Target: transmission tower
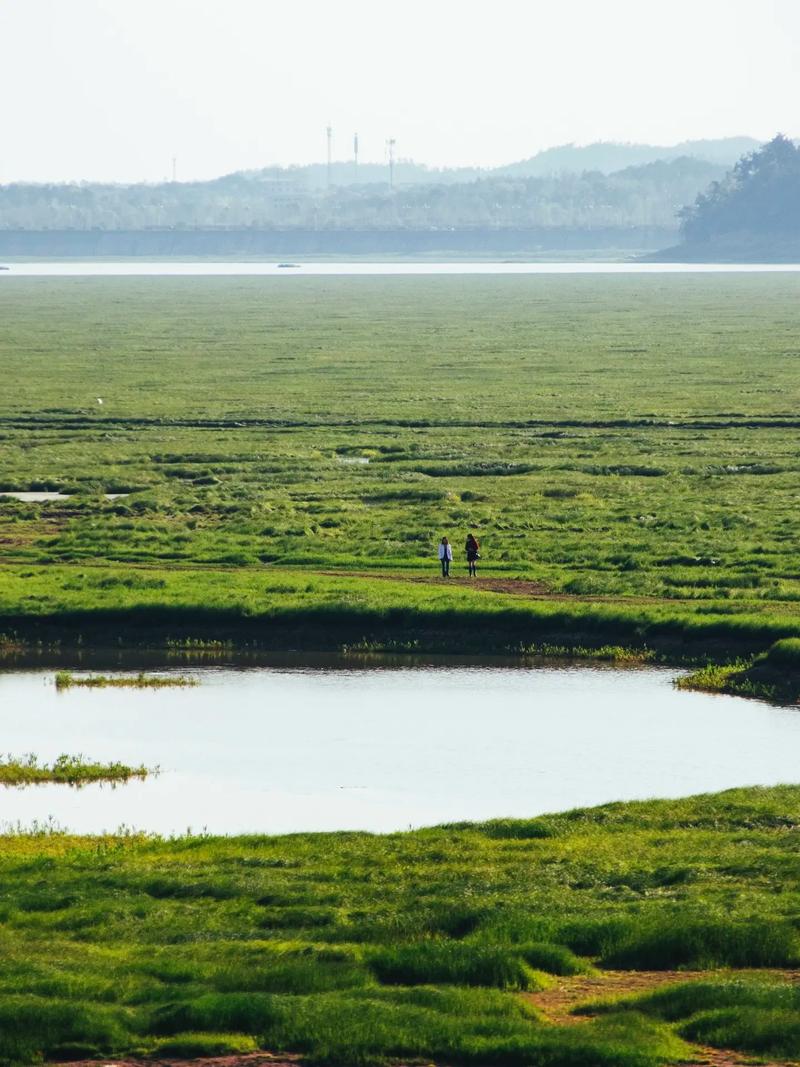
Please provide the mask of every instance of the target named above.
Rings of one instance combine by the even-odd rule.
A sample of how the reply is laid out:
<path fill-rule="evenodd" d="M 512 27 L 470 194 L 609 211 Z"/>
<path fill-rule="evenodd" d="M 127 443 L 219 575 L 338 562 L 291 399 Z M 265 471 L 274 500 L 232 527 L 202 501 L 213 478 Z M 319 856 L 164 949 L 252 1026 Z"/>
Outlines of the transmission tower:
<path fill-rule="evenodd" d="M 394 168 L 395 158 L 394 154 L 396 142 L 396 139 L 390 138 L 387 142 L 389 170 L 389 181 L 390 189 L 393 189 L 394 185 Z"/>

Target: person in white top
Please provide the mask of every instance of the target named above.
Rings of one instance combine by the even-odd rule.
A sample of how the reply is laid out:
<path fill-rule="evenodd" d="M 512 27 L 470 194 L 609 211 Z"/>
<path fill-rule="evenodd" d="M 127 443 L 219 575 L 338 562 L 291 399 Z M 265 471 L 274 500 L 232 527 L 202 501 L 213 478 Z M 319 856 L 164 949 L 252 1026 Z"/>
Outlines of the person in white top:
<path fill-rule="evenodd" d="M 438 554 L 442 569 L 442 577 L 449 577 L 450 563 L 452 560 L 452 548 L 446 536 L 442 538 L 438 548 Z"/>

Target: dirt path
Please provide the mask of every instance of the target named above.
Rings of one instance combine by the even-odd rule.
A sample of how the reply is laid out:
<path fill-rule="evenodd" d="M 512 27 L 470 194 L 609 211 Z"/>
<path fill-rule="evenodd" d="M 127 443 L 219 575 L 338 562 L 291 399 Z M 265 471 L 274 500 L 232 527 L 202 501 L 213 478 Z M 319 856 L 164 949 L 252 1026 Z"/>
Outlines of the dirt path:
<path fill-rule="evenodd" d="M 602 972 L 593 976 L 580 976 L 556 979 L 556 984 L 547 990 L 525 995 L 527 1000 L 536 1006 L 547 1020 L 556 1025 L 576 1026 L 591 1021 L 591 1016 L 570 1014 L 578 1005 L 621 996 L 637 996 L 667 985 L 707 979 L 714 976 L 714 972 L 658 971 L 643 971 Z M 753 1057 L 739 1052 L 698 1046 L 698 1058 L 695 1062 L 714 1067 L 740 1067 L 753 1061 Z M 787 971 L 747 971 L 747 975 L 760 974 L 800 983 L 800 971 Z M 764 1062 L 763 1067 L 794 1067 L 784 1062 Z M 732 972 L 724 972 L 728 977 Z"/>
<path fill-rule="evenodd" d="M 545 583 L 532 579 L 493 577 L 480 577 L 473 579 L 455 574 L 447 580 L 437 575 L 408 574 L 373 570 L 362 571 L 312 568 L 265 564 L 243 565 L 154 559 L 150 561 L 116 561 L 66 560 L 58 562 L 57 567 L 100 571 L 112 568 L 146 571 L 233 573 L 249 572 L 261 576 L 273 570 L 290 572 L 303 577 L 360 578 L 394 582 L 465 588 L 549 601 L 616 604 L 665 604 L 664 597 L 618 594 L 573 594 L 553 591 Z M 46 570 L 53 563 L 27 559 L 23 556 L 13 558 L 9 556 L 0 560 L 0 567 L 18 567 L 24 564 L 26 568 Z M 0 546 L 13 547 L 28 547 L 29 541 L 24 537 L 0 537 Z M 682 598 L 675 597 L 668 603 L 683 603 Z M 700 604 L 704 601 L 692 598 L 692 605 Z M 52 535 L 60 531 L 54 528 L 46 533 Z M 42 536 L 42 531 L 37 529 L 36 536 Z"/>
<path fill-rule="evenodd" d="M 549 989 L 527 995 L 526 999 L 533 1003 L 552 1023 L 560 1025 L 579 1025 L 586 1022 L 591 1016 L 570 1014 L 579 1004 L 621 996 L 633 996 L 646 993 L 658 987 L 679 982 L 684 982 L 709 977 L 708 972 L 642 971 L 632 972 L 620 971 L 616 972 L 605 972 L 592 976 L 580 976 L 556 979 L 556 984 Z"/>
<path fill-rule="evenodd" d="M 434 575 L 413 575 L 375 571 L 324 570 L 312 572 L 328 577 L 368 578 L 378 580 L 449 587 L 469 588 L 484 592 L 495 592 L 535 599 L 554 601 L 569 601 L 634 604 L 663 603 L 663 598 L 648 596 L 567 594 L 552 591 L 545 583 L 531 579 L 521 579 L 497 577 L 472 579 L 455 575 L 447 579 Z"/>

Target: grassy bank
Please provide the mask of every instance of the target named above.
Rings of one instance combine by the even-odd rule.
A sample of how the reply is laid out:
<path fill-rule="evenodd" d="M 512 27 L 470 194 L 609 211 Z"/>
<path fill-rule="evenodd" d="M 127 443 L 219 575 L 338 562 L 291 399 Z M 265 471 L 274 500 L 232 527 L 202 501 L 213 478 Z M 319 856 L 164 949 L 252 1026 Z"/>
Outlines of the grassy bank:
<path fill-rule="evenodd" d="M 683 1041 L 710 1040 L 710 1024 L 688 1020 L 689 1008 L 630 1011 L 626 1003 L 579 1028 L 552 1025 L 520 995 L 563 977 L 602 967 L 635 969 L 793 967 L 800 962 L 796 850 L 800 787 L 737 791 L 685 800 L 611 805 L 530 820 L 464 824 L 386 836 L 351 833 L 229 838 L 73 837 L 61 833 L 18 834 L 0 838 L 3 955 L 0 964 L 0 1058 L 18 1062 L 70 1057 L 263 1049 L 299 1052 L 313 1062 L 345 1065 L 414 1058 L 453 1063 L 644 1067 L 689 1057 Z M 729 1027 L 725 1038 L 733 1048 L 753 1047 Z M 783 1047 L 785 1055 L 800 1056 L 796 1035 Z"/>
<path fill-rule="evenodd" d="M 745 663 L 741 662 L 725 665 L 708 665 L 678 680 L 677 684 L 682 688 L 753 697 L 781 704 L 797 704 L 800 700 L 800 641 L 796 638 L 786 638 L 776 642 L 768 651 Z"/>
<path fill-rule="evenodd" d="M 114 783 L 124 783 L 133 778 L 143 779 L 155 772 L 143 766 L 132 767 L 119 762 L 109 763 L 99 763 L 88 759 L 81 755 L 73 756 L 62 754 L 51 764 L 41 763 L 35 754 L 29 754 L 21 758 L 16 758 L 10 755 L 0 761 L 0 786 L 21 786 L 50 783 L 66 784 L 72 786 L 79 786 L 97 782 Z"/>
<path fill-rule="evenodd" d="M 701 663 L 710 657 L 719 663 L 764 652 L 781 638 L 800 636 L 800 612 L 791 604 L 740 602 L 734 611 L 712 600 L 669 601 L 629 598 L 554 598 L 498 592 L 477 583 L 422 583 L 399 576 L 350 576 L 277 568 L 184 569 L 62 566 L 0 568 L 0 629 L 9 657 L 22 646 L 126 646 L 189 650 L 239 648 L 413 652 L 530 655 L 586 655 L 613 660 L 638 659 Z"/>

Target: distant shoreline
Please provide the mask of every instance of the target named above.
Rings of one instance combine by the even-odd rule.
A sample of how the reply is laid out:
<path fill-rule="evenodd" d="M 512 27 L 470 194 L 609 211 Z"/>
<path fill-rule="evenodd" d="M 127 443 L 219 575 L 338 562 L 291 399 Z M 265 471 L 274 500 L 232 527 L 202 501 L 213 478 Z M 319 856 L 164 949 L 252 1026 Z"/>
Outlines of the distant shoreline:
<path fill-rule="evenodd" d="M 595 258 L 612 255 L 620 259 L 647 254 L 676 240 L 677 231 L 665 227 L 631 227 L 576 228 L 562 227 L 451 229 L 333 230 L 232 228 L 120 230 L 0 230 L 0 260 L 44 258 L 182 258 L 233 257 L 240 258 L 363 257 L 507 257 L 543 258 L 584 256 Z"/>
<path fill-rule="evenodd" d="M 747 234 L 731 234 L 709 242 L 679 244 L 637 256 L 637 262 L 648 263 L 706 263 L 711 262 L 725 264 L 786 264 L 800 262 L 800 238 L 778 241 L 754 237 Z"/>

